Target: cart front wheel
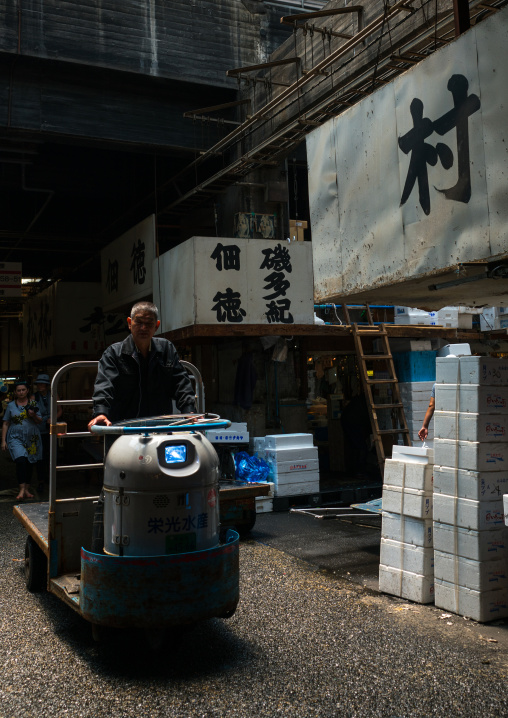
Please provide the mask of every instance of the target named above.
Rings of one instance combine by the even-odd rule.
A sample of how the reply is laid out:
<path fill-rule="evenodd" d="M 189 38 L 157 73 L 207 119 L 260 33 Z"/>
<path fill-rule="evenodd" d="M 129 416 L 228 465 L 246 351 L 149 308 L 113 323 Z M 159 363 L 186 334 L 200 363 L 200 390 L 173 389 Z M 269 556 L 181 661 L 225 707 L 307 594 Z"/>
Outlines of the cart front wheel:
<path fill-rule="evenodd" d="M 33 592 L 37 592 L 41 591 L 46 587 L 47 575 L 47 559 L 44 553 L 32 538 L 28 535 L 25 546 L 25 580 L 28 591 Z"/>

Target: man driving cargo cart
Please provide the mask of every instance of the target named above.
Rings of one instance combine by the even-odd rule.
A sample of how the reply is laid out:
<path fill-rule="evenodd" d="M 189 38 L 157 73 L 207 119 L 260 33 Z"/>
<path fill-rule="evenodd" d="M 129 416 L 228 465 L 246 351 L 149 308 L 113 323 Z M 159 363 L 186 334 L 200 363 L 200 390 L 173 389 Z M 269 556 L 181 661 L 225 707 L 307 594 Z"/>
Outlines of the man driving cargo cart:
<path fill-rule="evenodd" d="M 105 350 L 100 360 L 93 395 L 93 417 L 88 425 L 89 431 L 95 424 L 108 426 L 114 423 L 142 417 L 158 416 L 173 413 L 172 403 L 175 398 L 177 408 L 184 414 L 195 413 L 195 401 L 193 388 L 187 372 L 180 362 L 176 349 L 169 340 L 153 336 L 160 325 L 157 306 L 150 302 L 139 302 L 132 307 L 131 316 L 126 319 L 131 333 L 124 341 L 113 344 Z"/>

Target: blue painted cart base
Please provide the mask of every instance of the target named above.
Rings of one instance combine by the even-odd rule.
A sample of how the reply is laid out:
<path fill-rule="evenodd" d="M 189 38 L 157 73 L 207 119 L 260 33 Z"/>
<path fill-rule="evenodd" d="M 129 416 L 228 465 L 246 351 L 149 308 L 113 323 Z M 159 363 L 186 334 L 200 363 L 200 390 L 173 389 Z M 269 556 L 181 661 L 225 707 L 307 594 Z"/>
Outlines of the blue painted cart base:
<path fill-rule="evenodd" d="M 104 626 L 150 628 L 182 625 L 213 617 L 228 617 L 234 613 L 239 599 L 239 536 L 234 530 L 227 530 L 225 543 L 210 549 L 189 553 L 147 557 L 120 557 L 95 554 L 81 548 L 80 613 L 84 618 L 95 624 Z"/>

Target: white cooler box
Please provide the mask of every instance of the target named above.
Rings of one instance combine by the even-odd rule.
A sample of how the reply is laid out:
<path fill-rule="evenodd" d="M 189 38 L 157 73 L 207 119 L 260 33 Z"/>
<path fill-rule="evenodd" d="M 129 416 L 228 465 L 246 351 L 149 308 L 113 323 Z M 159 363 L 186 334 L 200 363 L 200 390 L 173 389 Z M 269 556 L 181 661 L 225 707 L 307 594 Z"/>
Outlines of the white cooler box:
<path fill-rule="evenodd" d="M 407 599 L 422 604 L 432 603 L 434 599 L 434 580 L 432 576 L 430 577 L 394 568 L 380 564 L 379 569 L 379 590 L 386 593 Z"/>
<path fill-rule="evenodd" d="M 435 411 L 454 411 L 475 413 L 494 414 L 508 412 L 508 386 L 493 387 L 471 384 L 436 384 Z"/>
<path fill-rule="evenodd" d="M 436 358 L 436 384 L 475 384 L 485 386 L 508 386 L 508 360 L 501 358 L 470 356 L 455 357 Z"/>
<path fill-rule="evenodd" d="M 408 488 L 404 489 L 399 487 L 383 484 L 382 505 L 384 511 L 403 515 L 419 519 L 432 519 L 433 516 L 432 509 L 433 498 L 431 493 Z"/>
<path fill-rule="evenodd" d="M 385 566 L 403 570 L 422 575 L 430 576 L 433 575 L 434 558 L 434 549 L 431 547 L 422 547 L 389 539 L 381 538 L 380 553 L 380 563 Z"/>
<path fill-rule="evenodd" d="M 433 464 L 434 462 L 434 449 L 427 447 L 419 447 L 400 445 L 393 445 L 391 458 L 394 460 L 401 461 L 408 463 Z"/>
<path fill-rule="evenodd" d="M 289 434 L 267 435 L 265 438 L 265 449 L 278 449 L 282 448 L 287 449 L 292 449 L 300 447 L 313 447 L 313 434 L 294 433 L 296 434 Z"/>
<path fill-rule="evenodd" d="M 455 526 L 434 522 L 434 550 L 453 554 L 477 561 L 486 561 L 500 557 L 505 557 L 508 545 L 508 529 L 505 527 L 497 529 L 478 531 L 460 528 Z"/>
<path fill-rule="evenodd" d="M 434 470 L 434 492 L 444 494 L 481 501 L 492 501 L 500 498 L 502 494 L 508 493 L 508 471 L 488 471 L 478 472 L 435 465 Z"/>
<path fill-rule="evenodd" d="M 498 414 L 498 415 L 458 412 L 448 412 L 436 411 L 434 415 L 434 435 L 440 439 L 445 439 L 475 442 L 508 442 L 508 414 Z"/>
<path fill-rule="evenodd" d="M 504 526 L 504 520 L 502 498 L 492 501 L 479 501 L 435 493 L 434 498 L 433 514 L 435 523 L 441 523 L 468 529 L 481 531 L 487 529 L 499 528 Z"/>
<path fill-rule="evenodd" d="M 423 547 L 432 547 L 433 543 L 433 524 L 432 520 L 423 520 L 384 511 L 382 513 L 382 525 L 381 534 L 382 538 L 386 538 L 404 543 L 408 543 Z"/>
<path fill-rule="evenodd" d="M 414 489 L 428 492 L 432 492 L 433 488 L 433 464 L 425 464 L 409 463 L 393 459 L 385 459 L 384 483 L 393 486 L 398 486 L 402 488 Z"/>
<path fill-rule="evenodd" d="M 437 607 L 480 622 L 485 622 L 508 617 L 508 592 L 504 589 L 497 589 L 481 592 L 459 586 L 439 579 L 435 579 L 435 603 Z"/>
<path fill-rule="evenodd" d="M 478 591 L 484 591 L 496 588 L 508 588 L 507 562 L 504 557 L 499 556 L 492 560 L 480 562 L 443 552 L 434 551 L 434 572 L 435 578 Z"/>
<path fill-rule="evenodd" d="M 435 461 L 436 465 L 457 467 L 463 469 L 475 471 L 498 471 L 503 469 L 508 471 L 508 442 L 476 442 L 458 441 L 436 438 L 434 442 Z"/>

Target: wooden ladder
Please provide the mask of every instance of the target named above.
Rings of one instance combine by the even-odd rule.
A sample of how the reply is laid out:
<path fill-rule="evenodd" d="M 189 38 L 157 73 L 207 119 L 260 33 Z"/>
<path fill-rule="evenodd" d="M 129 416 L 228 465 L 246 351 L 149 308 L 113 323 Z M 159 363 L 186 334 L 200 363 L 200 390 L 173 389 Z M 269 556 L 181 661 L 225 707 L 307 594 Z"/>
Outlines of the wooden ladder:
<path fill-rule="evenodd" d="M 375 325 L 369 305 L 355 305 L 356 309 L 364 310 L 368 321 L 368 325 L 360 325 L 350 320 L 349 306 L 344 304 L 343 309 L 346 322 L 350 326 L 353 335 L 363 388 L 367 403 L 380 471 L 383 477 L 386 454 L 391 455 L 391 449 L 398 438 L 402 437 L 405 445 L 411 445 L 411 441 L 399 389 L 393 358 L 390 349 L 387 331 L 383 323 Z M 376 403 L 373 393 L 374 385 L 392 385 L 391 403 Z M 392 429 L 379 429 L 378 412 L 382 410 L 390 410 Z M 367 362 L 375 362 L 383 367 L 382 371 L 388 378 L 372 378 L 368 375 Z M 373 340 L 378 339 L 382 348 L 380 353 L 366 353 L 362 340 L 366 339 Z"/>

